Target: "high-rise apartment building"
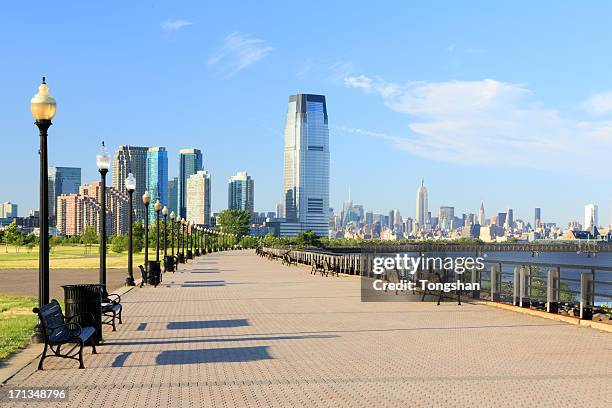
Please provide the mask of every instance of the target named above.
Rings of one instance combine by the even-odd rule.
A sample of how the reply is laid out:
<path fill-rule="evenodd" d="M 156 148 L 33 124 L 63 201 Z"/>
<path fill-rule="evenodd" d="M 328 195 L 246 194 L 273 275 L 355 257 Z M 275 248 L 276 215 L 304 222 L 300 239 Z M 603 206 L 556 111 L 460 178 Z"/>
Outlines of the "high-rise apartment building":
<path fill-rule="evenodd" d="M 178 174 L 177 195 L 177 206 L 180 217 L 186 217 L 187 211 L 186 199 L 187 191 L 187 179 L 192 175 L 203 169 L 203 160 L 201 150 L 192 148 L 190 149 L 181 149 L 179 152 L 179 156 L 178 160 L 179 164 Z"/>
<path fill-rule="evenodd" d="M 14 204 L 10 202 L 6 202 L 1 204 L 0 205 L 0 218 L 14 218 L 18 217 L 18 208 L 17 204 Z"/>
<path fill-rule="evenodd" d="M 154 220 L 156 214 L 154 207 L 154 203 L 158 200 L 161 202 L 162 206 L 167 206 L 168 202 L 168 160 L 167 153 L 164 147 L 149 147 L 147 154 L 147 181 L 146 188 L 151 196 L 151 205 L 149 205 L 149 220 Z"/>
<path fill-rule="evenodd" d="M 589 231 L 593 230 L 593 229 L 598 227 L 598 206 L 594 204 L 586 204 L 584 214 L 584 222 L 583 226 L 584 230 Z"/>
<path fill-rule="evenodd" d="M 283 198 L 285 221 L 279 224 L 279 234 L 283 236 L 291 236 L 307 230 L 311 230 L 320 236 L 328 237 L 329 225 L 329 173 L 330 163 L 328 118 L 325 95 L 296 94 L 289 97 L 288 107 L 284 137 L 284 179 Z"/>
<path fill-rule="evenodd" d="M 178 176 L 168 181 L 168 210 L 169 214 L 173 212 L 178 215 Z"/>
<path fill-rule="evenodd" d="M 244 171 L 236 172 L 236 175 L 230 177 L 228 183 L 228 209 L 237 210 L 244 210 L 253 213 L 254 209 L 254 180 Z"/>
<path fill-rule="evenodd" d="M 81 168 L 49 166 L 48 171 L 48 198 L 49 218 L 51 222 L 51 226 L 55 224 L 56 214 L 56 203 L 57 197 L 63 194 L 74 194 L 78 192 L 81 181 Z"/>
<path fill-rule="evenodd" d="M 211 178 L 207 171 L 200 170 L 187 178 L 187 192 L 186 199 L 187 219 L 199 225 L 209 225 L 211 212 L 210 201 Z"/>
<path fill-rule="evenodd" d="M 141 203 L 141 198 L 147 188 L 147 161 L 148 147 L 143 147 L 123 145 L 117 149 L 114 157 L 112 174 L 113 182 L 113 187 L 118 191 L 123 193 L 126 192 L 125 181 L 130 171 L 136 179 L 136 187 L 134 193 L 134 206 L 135 220 L 144 219 L 144 207 Z"/>
<path fill-rule="evenodd" d="M 418 225 L 421 229 L 425 229 L 426 225 L 428 222 L 428 192 L 424 184 L 423 178 L 419 187 L 416 194 L 416 215 L 415 220 Z"/>

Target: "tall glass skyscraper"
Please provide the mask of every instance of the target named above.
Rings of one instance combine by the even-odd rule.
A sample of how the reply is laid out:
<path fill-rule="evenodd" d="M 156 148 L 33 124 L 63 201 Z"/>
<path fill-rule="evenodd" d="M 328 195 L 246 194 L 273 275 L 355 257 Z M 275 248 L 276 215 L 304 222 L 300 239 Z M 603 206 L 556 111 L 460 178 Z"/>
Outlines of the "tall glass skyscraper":
<path fill-rule="evenodd" d="M 144 214 L 145 210 L 143 205 L 141 205 L 141 198 L 147 188 L 147 167 L 148 147 L 123 145 L 117 149 L 114 157 L 112 174 L 113 182 L 113 187 L 118 191 L 122 193 L 126 193 L 125 181 L 129 173 L 132 173 L 136 179 L 136 187 L 133 194 L 135 206 L 134 206 L 135 220 L 144 219 Z"/>
<path fill-rule="evenodd" d="M 151 197 L 151 204 L 149 207 L 149 218 L 150 222 L 153 222 L 155 216 L 154 203 L 158 200 L 164 205 L 168 205 L 168 161 L 167 152 L 164 147 L 149 147 L 147 154 L 147 183 L 146 187 Z"/>
<path fill-rule="evenodd" d="M 229 178 L 228 185 L 228 209 L 237 210 L 244 210 L 253 213 L 254 209 L 254 180 L 244 171 L 235 173 L 237 174 Z"/>
<path fill-rule="evenodd" d="M 320 236 L 327 237 L 329 229 L 329 173 L 330 163 L 328 119 L 325 95 L 296 94 L 289 97 L 288 111 L 286 117 L 284 159 L 284 179 L 283 198 L 285 222 L 280 224 L 280 235 L 295 235 L 301 231 L 311 230 Z"/>
<path fill-rule="evenodd" d="M 177 203 L 178 210 L 181 217 L 186 217 L 187 213 L 186 207 L 187 183 L 188 177 L 203 169 L 203 160 L 201 151 L 198 149 L 183 149 L 179 151 L 179 168 L 178 175 L 177 196 L 178 194 Z"/>
<path fill-rule="evenodd" d="M 168 181 L 168 209 L 169 215 L 171 212 L 175 212 L 175 214 L 178 214 L 178 209 L 177 205 L 178 197 L 178 176 Z"/>
<path fill-rule="evenodd" d="M 57 197 L 63 194 L 75 194 L 79 192 L 79 188 L 81 184 L 81 168 L 65 167 L 60 167 L 50 166 L 48 170 L 48 185 L 49 199 L 48 203 L 49 215 L 53 225 L 55 223 L 56 215 L 56 205 Z"/>
<path fill-rule="evenodd" d="M 428 191 L 424 185 L 424 181 L 422 178 L 421 184 L 417 190 L 416 199 L 416 215 L 415 219 L 421 230 L 427 230 L 429 220 L 428 213 Z"/>

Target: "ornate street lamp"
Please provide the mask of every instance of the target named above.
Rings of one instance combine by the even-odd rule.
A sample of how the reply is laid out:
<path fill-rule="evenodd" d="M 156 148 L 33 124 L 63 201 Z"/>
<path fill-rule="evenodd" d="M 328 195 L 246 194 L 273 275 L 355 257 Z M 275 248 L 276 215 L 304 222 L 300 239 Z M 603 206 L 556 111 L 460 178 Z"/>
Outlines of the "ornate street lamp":
<path fill-rule="evenodd" d="M 186 221 L 183 217 L 181 221 L 182 227 L 182 249 L 183 257 L 185 264 L 187 261 L 187 254 L 185 250 L 186 240 L 186 234 L 185 236 L 186 228 Z"/>
<path fill-rule="evenodd" d="M 126 285 L 131 286 L 135 286 L 135 283 L 133 275 L 133 230 L 133 194 L 135 190 L 136 186 L 136 180 L 133 174 L 129 173 L 125 181 L 125 184 L 128 195 L 129 208 L 128 217 L 128 276 L 126 279 Z"/>
<path fill-rule="evenodd" d="M 175 263 L 174 262 L 174 254 L 175 256 L 174 249 L 175 243 L 174 241 L 175 219 L 176 216 L 173 210 L 170 214 L 171 226 L 171 254 L 172 260 L 171 267 L 172 268 L 167 270 L 174 272 L 175 268 L 174 267 Z"/>
<path fill-rule="evenodd" d="M 191 247 L 192 242 L 191 239 L 191 228 L 192 224 L 190 220 L 186 222 L 187 236 L 187 259 L 193 259 L 193 253 Z"/>
<path fill-rule="evenodd" d="M 159 255 L 160 239 L 159 235 L 160 219 L 159 215 L 162 208 L 161 202 L 157 199 L 156 202 L 154 206 L 154 208 L 156 215 L 156 262 L 159 263 Z"/>
<path fill-rule="evenodd" d="M 184 251 L 182 247 L 182 246 L 184 242 L 184 234 L 181 233 L 183 227 L 182 226 L 183 220 L 181 216 L 179 216 L 181 215 L 177 216 L 177 232 L 178 236 L 177 249 L 177 254 L 178 262 L 181 263 L 185 263 Z"/>
<path fill-rule="evenodd" d="M 52 120 L 56 113 L 56 101 L 50 93 L 44 76 L 37 92 L 32 98 L 30 104 L 31 112 L 35 120 L 35 123 L 39 130 L 39 141 L 40 145 L 39 150 L 40 162 L 39 167 L 39 237 L 39 294 L 38 299 L 39 309 L 49 302 L 49 211 L 48 204 L 49 200 L 48 187 L 48 172 L 47 141 L 48 129 L 52 124 Z M 36 326 L 33 340 L 40 343 L 44 341 L 44 336 L 40 321 Z"/>
<path fill-rule="evenodd" d="M 100 199 L 100 262 L 99 280 L 103 291 L 103 298 L 107 298 L 106 285 L 106 237 L 107 233 L 106 222 L 106 175 L 108 172 L 110 165 L 111 158 L 105 145 L 103 141 L 96 158 L 96 163 L 101 176 Z"/>
<path fill-rule="evenodd" d="M 150 203 L 151 197 L 148 191 L 145 192 L 142 197 L 142 200 L 145 207 L 145 226 L 144 231 L 145 235 L 144 239 L 145 239 L 144 265 L 147 272 L 149 271 L 148 258 L 148 239 L 149 219 L 148 210 Z"/>

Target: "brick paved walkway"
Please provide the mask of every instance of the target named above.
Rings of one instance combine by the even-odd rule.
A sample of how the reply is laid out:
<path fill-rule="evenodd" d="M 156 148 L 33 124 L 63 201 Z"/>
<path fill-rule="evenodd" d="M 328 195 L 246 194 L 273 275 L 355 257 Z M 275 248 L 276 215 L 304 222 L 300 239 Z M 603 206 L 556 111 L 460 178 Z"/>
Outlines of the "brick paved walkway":
<path fill-rule="evenodd" d="M 612 406 L 612 336 L 608 333 L 483 306 L 446 304 L 438 307 L 433 303 L 360 303 L 358 278 L 311 276 L 304 267 L 283 267 L 278 263 L 259 258 L 249 251 L 209 255 L 182 268 L 177 274 L 167 274 L 160 288 L 136 288 L 124 296 L 125 322 L 116 333 L 105 332 L 106 343 L 99 347 L 99 355 L 86 354 L 86 370 L 78 370 L 74 361 L 48 358 L 44 372 L 35 372 L 29 367 L 11 381 L 12 386 L 69 386 L 69 406 L 80 407 L 191 406 L 195 407 L 270 406 L 342 407 L 413 406 L 551 406 Z"/>

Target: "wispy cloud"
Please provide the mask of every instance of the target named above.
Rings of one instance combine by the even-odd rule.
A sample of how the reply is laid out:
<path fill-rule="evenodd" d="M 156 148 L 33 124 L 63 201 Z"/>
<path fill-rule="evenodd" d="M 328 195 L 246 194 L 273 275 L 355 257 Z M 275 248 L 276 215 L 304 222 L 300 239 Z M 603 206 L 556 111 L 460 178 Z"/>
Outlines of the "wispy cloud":
<path fill-rule="evenodd" d="M 173 20 L 169 19 L 164 21 L 160 23 L 161 28 L 165 31 L 175 31 L 188 26 L 196 24 L 193 22 L 177 19 L 179 20 Z"/>
<path fill-rule="evenodd" d="M 563 170 L 592 174 L 601 173 L 598 158 L 603 152 L 612 150 L 612 115 L 604 120 L 581 120 L 565 116 L 558 110 L 546 107 L 534 100 L 532 92 L 524 85 L 501 82 L 493 79 L 473 81 L 421 82 L 393 83 L 363 75 L 344 77 L 345 86 L 381 97 L 384 104 L 390 109 L 407 115 L 408 129 L 403 136 L 388 135 L 351 127 L 349 132 L 386 139 L 396 147 L 416 155 L 435 160 L 471 164 L 525 166 L 533 168 Z M 612 113 L 612 93 L 592 96 L 589 104 L 596 113 Z"/>
<path fill-rule="evenodd" d="M 267 45 L 264 40 L 236 31 L 227 36 L 223 41 L 222 46 L 208 59 L 208 66 L 215 66 L 224 77 L 228 78 L 245 69 L 251 65 L 269 55 L 274 49 L 274 47 Z"/>

